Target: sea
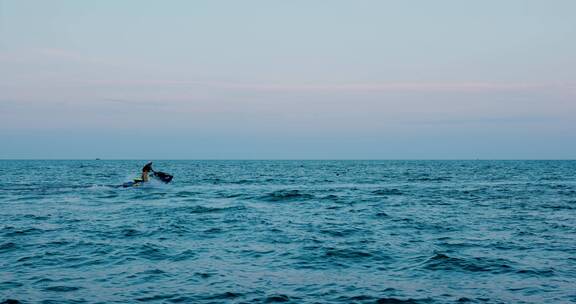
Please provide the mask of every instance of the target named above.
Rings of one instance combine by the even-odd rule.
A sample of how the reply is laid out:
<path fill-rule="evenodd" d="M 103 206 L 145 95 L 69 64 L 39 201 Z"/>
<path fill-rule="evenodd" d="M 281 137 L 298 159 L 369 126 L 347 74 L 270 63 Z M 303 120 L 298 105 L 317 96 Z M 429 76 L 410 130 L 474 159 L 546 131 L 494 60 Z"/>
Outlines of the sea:
<path fill-rule="evenodd" d="M 122 184 L 136 178 L 146 160 L 2 160 L 0 164 L 0 303 L 576 303 L 576 161 L 378 161 L 298 161 L 208 161 L 154 161 L 154 169 L 175 175 L 170 184 L 153 181 L 139 187 L 122 188 Z"/>

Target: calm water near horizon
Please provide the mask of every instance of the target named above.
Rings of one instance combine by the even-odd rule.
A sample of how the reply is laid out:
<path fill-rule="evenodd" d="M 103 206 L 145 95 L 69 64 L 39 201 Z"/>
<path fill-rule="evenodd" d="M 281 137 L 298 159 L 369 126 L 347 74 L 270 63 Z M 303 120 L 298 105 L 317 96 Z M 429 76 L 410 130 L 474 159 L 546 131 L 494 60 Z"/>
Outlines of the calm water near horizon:
<path fill-rule="evenodd" d="M 0 302 L 12 299 L 24 303 L 272 303 L 277 302 L 300 303 L 576 303 L 576 161 L 156 161 L 154 168 L 175 175 L 172 184 L 151 183 L 142 187 L 124 188 L 118 186 L 138 176 L 145 161 L 71 160 L 32 161 L 0 160 Z"/>

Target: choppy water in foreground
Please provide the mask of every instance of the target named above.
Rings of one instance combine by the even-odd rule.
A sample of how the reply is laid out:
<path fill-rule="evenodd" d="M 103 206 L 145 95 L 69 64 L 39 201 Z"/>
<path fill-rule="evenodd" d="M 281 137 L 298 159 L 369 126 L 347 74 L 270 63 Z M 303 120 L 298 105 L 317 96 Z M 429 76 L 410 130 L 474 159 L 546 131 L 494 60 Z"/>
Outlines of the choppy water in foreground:
<path fill-rule="evenodd" d="M 115 187 L 137 175 L 144 161 L 0 161 L 0 302 L 11 299 L 26 303 L 124 303 L 128 302 L 195 303 L 468 303 L 576 303 L 576 161 L 157 161 L 154 168 L 176 175 L 171 185 L 152 184 L 144 187 L 127 189 Z"/>

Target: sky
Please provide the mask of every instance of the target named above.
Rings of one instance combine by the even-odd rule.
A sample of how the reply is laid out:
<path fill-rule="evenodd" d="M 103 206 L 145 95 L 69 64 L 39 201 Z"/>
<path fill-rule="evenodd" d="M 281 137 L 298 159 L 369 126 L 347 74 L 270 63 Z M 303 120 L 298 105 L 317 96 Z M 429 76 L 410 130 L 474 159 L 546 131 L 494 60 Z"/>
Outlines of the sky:
<path fill-rule="evenodd" d="M 576 0 L 486 0 L 478 1 L 444 0 L 431 1 L 419 0 L 289 0 L 206 0 L 184 1 L 109 0 L 91 1 L 61 0 L 43 1 L 0 0 L 0 159 L 260 159 L 576 159 Z"/>

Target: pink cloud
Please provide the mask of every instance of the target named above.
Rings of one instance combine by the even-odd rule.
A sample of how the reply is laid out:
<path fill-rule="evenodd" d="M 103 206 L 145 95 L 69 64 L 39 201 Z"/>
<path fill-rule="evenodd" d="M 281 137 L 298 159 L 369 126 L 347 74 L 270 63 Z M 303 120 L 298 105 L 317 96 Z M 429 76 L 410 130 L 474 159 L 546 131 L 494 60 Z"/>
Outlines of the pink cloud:
<path fill-rule="evenodd" d="M 133 86 L 143 85 L 148 86 L 210 87 L 226 89 L 232 89 L 266 91 L 317 91 L 321 92 L 340 91 L 405 91 L 428 92 L 451 92 L 508 91 L 551 90 L 563 90 L 572 91 L 576 90 L 576 83 L 520 83 L 474 82 L 393 82 L 371 83 L 352 83 L 330 84 L 294 84 L 254 83 L 228 82 L 194 81 L 176 80 L 144 80 L 142 81 L 102 81 L 90 82 L 93 84 L 103 85 L 122 86 L 124 85 Z"/>

